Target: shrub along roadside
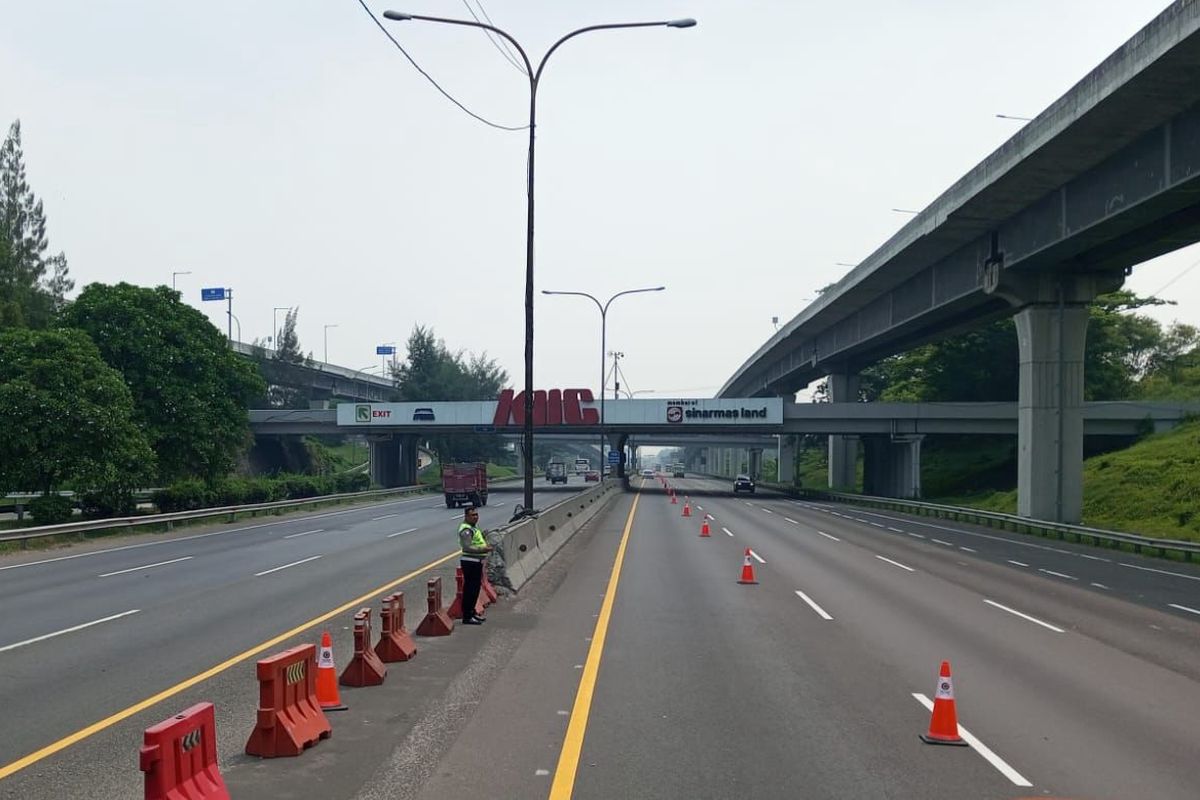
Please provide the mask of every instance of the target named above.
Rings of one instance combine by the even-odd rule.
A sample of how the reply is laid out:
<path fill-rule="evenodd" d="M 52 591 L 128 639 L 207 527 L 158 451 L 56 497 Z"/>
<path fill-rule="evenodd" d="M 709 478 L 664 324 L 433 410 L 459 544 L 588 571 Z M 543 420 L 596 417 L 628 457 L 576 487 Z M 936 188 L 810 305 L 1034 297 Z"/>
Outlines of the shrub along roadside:
<path fill-rule="evenodd" d="M 271 477 L 247 478 L 226 478 L 210 483 L 194 479 L 179 481 L 154 493 L 152 499 L 159 511 L 163 513 L 248 504 L 263 503 L 362 491 L 369 489 L 369 478 L 365 473 L 344 474 L 332 476 L 282 475 Z"/>

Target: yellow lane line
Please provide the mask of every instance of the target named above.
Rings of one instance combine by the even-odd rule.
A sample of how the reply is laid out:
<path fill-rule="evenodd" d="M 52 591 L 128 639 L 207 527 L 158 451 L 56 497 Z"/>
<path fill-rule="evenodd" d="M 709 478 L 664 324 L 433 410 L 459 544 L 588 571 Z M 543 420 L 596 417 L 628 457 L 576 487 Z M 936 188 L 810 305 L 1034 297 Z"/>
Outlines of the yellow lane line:
<path fill-rule="evenodd" d="M 569 800 L 572 794 L 595 686 L 621 570 L 640 495 L 635 497 L 627 518 L 623 534 L 609 579 L 607 589 L 595 628 L 561 752 L 559 758 L 549 796 L 550 800 Z"/>
<path fill-rule="evenodd" d="M 360 607 L 363 603 L 408 581 L 415 577 L 459 556 L 461 552 L 457 550 L 396 580 L 343 604 L 332 610 L 228 659 L 194 676 L 88 726 L 15 761 L 0 767 L 0 781 L 17 772 L 186 690 L 246 660 L 259 653 L 289 639 L 350 609 Z"/>

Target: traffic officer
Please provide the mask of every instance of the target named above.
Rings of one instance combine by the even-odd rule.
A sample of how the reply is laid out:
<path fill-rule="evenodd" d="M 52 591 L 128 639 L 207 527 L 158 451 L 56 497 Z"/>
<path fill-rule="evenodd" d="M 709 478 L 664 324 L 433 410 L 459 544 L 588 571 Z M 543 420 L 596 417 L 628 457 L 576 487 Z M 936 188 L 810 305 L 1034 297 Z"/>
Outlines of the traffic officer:
<path fill-rule="evenodd" d="M 487 556 L 493 549 L 487 542 L 483 532 L 477 525 L 479 515 L 477 507 L 471 505 L 464 510 L 464 520 L 460 525 L 458 531 L 459 542 L 462 554 L 460 562 L 464 578 L 462 609 L 462 624 L 467 625 L 477 625 L 484 622 L 486 618 L 475 613 L 476 606 L 481 588 L 484 566 Z"/>

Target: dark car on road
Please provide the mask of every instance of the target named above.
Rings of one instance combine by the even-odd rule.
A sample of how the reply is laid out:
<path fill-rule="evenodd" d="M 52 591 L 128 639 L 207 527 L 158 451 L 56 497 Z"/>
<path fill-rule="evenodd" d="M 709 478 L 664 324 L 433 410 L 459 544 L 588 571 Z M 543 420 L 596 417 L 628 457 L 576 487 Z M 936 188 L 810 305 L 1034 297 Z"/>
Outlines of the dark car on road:
<path fill-rule="evenodd" d="M 601 479 L 601 475 L 599 471 L 595 470 L 591 470 L 584 473 L 584 482 L 599 482 Z"/>
<path fill-rule="evenodd" d="M 741 491 L 747 491 L 753 494 L 755 491 L 755 482 L 747 475 L 738 475 L 733 482 L 733 490 L 735 493 Z"/>

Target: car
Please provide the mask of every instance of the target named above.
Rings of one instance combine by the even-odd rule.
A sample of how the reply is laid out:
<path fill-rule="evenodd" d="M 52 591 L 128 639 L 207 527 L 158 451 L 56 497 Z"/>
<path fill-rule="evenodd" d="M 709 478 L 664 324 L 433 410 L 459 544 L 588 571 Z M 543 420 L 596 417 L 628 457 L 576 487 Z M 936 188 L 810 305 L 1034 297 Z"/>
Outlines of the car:
<path fill-rule="evenodd" d="M 648 468 L 641 471 L 641 476 L 644 478 L 652 478 L 656 476 L 653 470 Z"/>
<path fill-rule="evenodd" d="M 741 491 L 747 491 L 752 494 L 755 492 L 755 482 L 747 475 L 738 475 L 733 482 L 733 490 L 735 493 Z"/>
<path fill-rule="evenodd" d="M 600 472 L 595 470 L 590 470 L 584 473 L 584 482 L 599 482 L 601 478 Z"/>

